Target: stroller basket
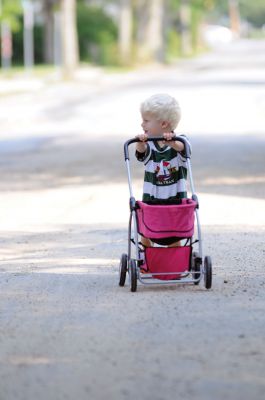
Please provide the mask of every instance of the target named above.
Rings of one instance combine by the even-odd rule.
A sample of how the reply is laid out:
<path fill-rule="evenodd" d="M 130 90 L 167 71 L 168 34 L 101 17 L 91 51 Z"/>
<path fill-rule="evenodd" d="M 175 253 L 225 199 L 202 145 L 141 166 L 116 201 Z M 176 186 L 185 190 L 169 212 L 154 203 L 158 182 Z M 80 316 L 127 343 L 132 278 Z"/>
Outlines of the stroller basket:
<path fill-rule="evenodd" d="M 136 211 L 139 233 L 142 235 L 151 239 L 155 239 L 173 237 L 189 238 L 193 236 L 194 230 L 194 211 L 198 204 L 192 199 L 183 199 L 180 205 L 149 205 L 137 200 L 137 205 L 138 207 Z"/>
<path fill-rule="evenodd" d="M 190 260 L 192 248 L 191 246 L 187 246 L 183 247 L 159 248 L 145 248 L 145 264 L 140 268 L 145 271 L 149 273 L 158 274 L 153 276 L 153 278 L 163 280 L 169 280 L 180 279 L 184 273 L 190 270 Z M 166 270 L 167 274 L 163 273 L 161 272 Z"/>

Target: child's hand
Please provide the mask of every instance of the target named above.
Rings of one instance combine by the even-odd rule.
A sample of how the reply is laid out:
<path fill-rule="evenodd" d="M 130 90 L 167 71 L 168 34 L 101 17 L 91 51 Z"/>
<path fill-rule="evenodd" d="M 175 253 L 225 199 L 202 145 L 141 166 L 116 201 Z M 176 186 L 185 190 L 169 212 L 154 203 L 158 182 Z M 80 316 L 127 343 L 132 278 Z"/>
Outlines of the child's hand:
<path fill-rule="evenodd" d="M 148 137 L 148 135 L 144 133 L 142 134 L 140 134 L 135 137 L 141 141 L 136 143 L 136 150 L 141 153 L 145 153 L 146 149 L 146 145 L 147 146 L 145 142 L 147 141 Z"/>
<path fill-rule="evenodd" d="M 168 145 L 174 149 L 179 152 L 182 152 L 184 149 L 184 144 L 182 142 L 174 140 L 170 140 L 175 137 L 175 133 L 171 132 L 167 133 L 164 133 L 163 136 L 165 140 L 164 139 L 163 144 L 167 144 Z"/>
<path fill-rule="evenodd" d="M 172 138 L 175 137 L 175 133 L 171 132 L 166 132 L 168 133 L 163 133 L 163 136 L 165 140 L 163 141 L 164 145 L 165 143 L 169 145 L 170 146 L 174 144 L 174 140 L 173 142 Z"/>
<path fill-rule="evenodd" d="M 148 138 L 148 135 L 146 134 L 140 134 L 135 137 L 138 138 L 141 142 L 145 142 Z"/>

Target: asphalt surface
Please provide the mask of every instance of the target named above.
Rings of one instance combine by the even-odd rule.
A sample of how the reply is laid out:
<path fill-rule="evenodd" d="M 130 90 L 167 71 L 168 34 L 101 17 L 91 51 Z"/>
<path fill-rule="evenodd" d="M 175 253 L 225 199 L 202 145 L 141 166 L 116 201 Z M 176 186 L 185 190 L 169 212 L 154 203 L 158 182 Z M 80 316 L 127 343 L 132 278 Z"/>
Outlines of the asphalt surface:
<path fill-rule="evenodd" d="M 265 43 L 261 41 L 240 41 L 216 52 L 166 68 L 155 67 L 125 74 L 96 75 L 95 79 L 84 77 L 72 83 L 45 82 L 19 94 L 0 97 L 0 186 L 1 192 L 0 273 L 0 400 L 66 399 L 165 400 L 174 398 L 191 399 L 259 400 L 264 398 L 265 326 L 264 311 L 265 293 L 264 257 L 265 123 Z M 139 102 L 153 92 L 168 92 L 176 96 L 182 105 L 183 117 L 179 131 L 189 134 L 193 147 L 192 165 L 194 181 L 200 201 L 204 254 L 212 256 L 214 271 L 212 290 L 206 291 L 203 286 L 138 286 L 137 293 L 131 293 L 128 284 L 123 288 L 118 287 L 118 266 L 120 254 L 126 251 L 128 208 L 128 190 L 123 157 L 123 142 L 140 131 Z M 137 197 L 141 194 L 142 168 L 131 158 L 134 188 Z"/>

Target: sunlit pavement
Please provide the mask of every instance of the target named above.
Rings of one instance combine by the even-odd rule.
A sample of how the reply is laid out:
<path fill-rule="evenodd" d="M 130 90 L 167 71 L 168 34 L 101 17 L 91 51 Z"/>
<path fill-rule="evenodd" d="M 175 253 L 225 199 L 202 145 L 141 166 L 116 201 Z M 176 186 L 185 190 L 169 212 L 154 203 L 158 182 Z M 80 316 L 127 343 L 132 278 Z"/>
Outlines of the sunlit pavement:
<path fill-rule="evenodd" d="M 265 135 L 265 94 L 264 90 L 265 74 L 265 41 L 248 42 L 240 41 L 223 48 L 216 54 L 206 54 L 194 60 L 180 62 L 176 67 L 151 67 L 135 72 L 107 75 L 95 70 L 91 76 L 83 75 L 73 83 L 56 83 L 47 85 L 36 93 L 28 93 L 0 98 L 1 147 L 0 152 L 3 177 L 2 184 L 4 191 L 0 213 L 3 226 L 22 226 L 27 221 L 44 223 L 73 221 L 77 218 L 86 218 L 86 223 L 100 221 L 111 222 L 117 218 L 122 222 L 127 211 L 127 189 L 120 184 L 119 191 L 109 189 L 108 202 L 120 209 L 117 217 L 101 205 L 104 201 L 103 193 L 106 187 L 101 187 L 105 177 L 102 169 L 112 169 L 107 178 L 108 188 L 112 188 L 117 179 L 126 182 L 125 174 L 121 173 L 123 156 L 122 146 L 124 141 L 140 132 L 139 102 L 154 92 L 169 92 L 179 99 L 183 112 L 182 120 L 178 130 L 189 135 L 194 145 L 194 178 L 208 166 L 203 179 L 194 183 L 199 193 L 208 188 L 212 194 L 203 194 L 205 199 L 202 204 L 207 204 L 207 211 L 203 217 L 202 222 L 220 223 L 263 224 L 262 201 L 265 183 L 263 154 Z M 20 184 L 20 193 L 14 184 L 24 180 L 26 172 L 40 179 L 38 190 L 27 190 Z M 34 214 L 38 202 L 50 205 L 42 208 L 41 217 Z M 72 181 L 66 177 L 72 171 L 66 168 L 67 162 L 76 169 Z M 40 186 L 45 173 L 48 177 L 49 185 Z M 104 148 L 104 157 L 98 159 L 100 145 Z M 237 187 L 246 188 L 241 190 L 243 196 L 237 197 Z M 7 172 L 12 173 L 13 182 L 9 182 Z M 251 208 L 256 213 L 250 215 L 245 209 Z M 68 200 L 58 208 L 63 196 Z M 57 176 L 58 168 L 62 179 L 58 182 Z M 214 168 L 219 171 L 216 175 L 210 173 Z M 84 186 L 82 178 L 85 173 L 87 178 Z M 231 196 L 238 205 L 234 208 Z M 248 141 L 252 152 L 247 152 Z M 93 144 L 93 155 L 88 151 Z M 49 207 L 53 201 L 57 207 Z M 23 156 L 28 166 L 23 165 Z M 16 174 L 16 165 L 21 172 Z M 89 182 L 89 169 L 91 173 L 91 182 Z M 100 179 L 97 183 L 94 174 Z M 98 176 L 97 168 L 102 171 Z M 111 141 L 117 145 L 111 147 Z M 259 201 L 252 199 L 258 196 Z M 219 207 L 219 203 L 226 206 Z"/>
<path fill-rule="evenodd" d="M 264 320 L 265 132 L 265 43 L 241 41 L 219 50 L 217 54 L 207 54 L 195 60 L 186 60 L 168 68 L 152 67 L 130 73 L 108 75 L 97 71 L 93 78 L 82 75 L 74 82 L 39 82 L 38 90 L 23 90 L 21 94 L 11 95 L 6 88 L 0 100 L 0 187 L 1 193 L 0 320 L 1 324 L 0 343 L 4 343 L 0 352 L 0 395 L 4 400 L 63 399 L 131 399 L 139 397 L 139 383 L 141 400 L 168 400 L 176 397 L 199 400 L 226 399 L 237 400 L 264 399 Z M 123 142 L 140 131 L 139 103 L 153 92 L 167 92 L 177 97 L 183 109 L 182 121 L 178 131 L 188 133 L 193 145 L 192 163 L 195 187 L 199 196 L 205 254 L 212 255 L 215 269 L 213 290 L 206 292 L 203 287 L 158 289 L 139 289 L 134 297 L 126 286 L 123 290 L 117 286 L 118 257 L 126 248 L 129 195 L 123 157 Z M 135 197 L 141 197 L 142 171 L 133 159 L 133 148 L 131 156 Z"/>
<path fill-rule="evenodd" d="M 44 85 L 35 92 L 30 91 L 16 96 L 6 96 L 0 97 L 1 112 L 0 116 L 1 130 L 1 137 L 8 137 L 46 135 L 74 135 L 78 134 L 98 136 L 105 135 L 125 137 L 139 131 L 139 102 L 151 93 L 163 91 L 171 93 L 178 98 L 182 106 L 183 116 L 179 129 L 194 134 L 244 134 L 263 133 L 265 104 L 263 87 L 264 83 L 265 46 L 264 41 L 249 42 L 243 41 L 234 43 L 214 54 L 207 54 L 194 60 L 182 61 L 174 67 L 163 68 L 158 66 L 148 67 L 129 73 L 110 73 L 96 72 L 90 76 L 71 82 L 62 82 L 58 81 Z"/>

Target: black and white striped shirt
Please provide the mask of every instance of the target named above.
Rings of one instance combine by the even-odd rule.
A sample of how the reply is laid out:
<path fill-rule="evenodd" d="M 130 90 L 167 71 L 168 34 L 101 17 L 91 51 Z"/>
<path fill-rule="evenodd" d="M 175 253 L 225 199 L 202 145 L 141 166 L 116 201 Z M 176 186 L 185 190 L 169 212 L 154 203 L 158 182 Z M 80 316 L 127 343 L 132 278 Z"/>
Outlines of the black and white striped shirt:
<path fill-rule="evenodd" d="M 179 199 L 187 197 L 187 161 L 183 152 L 178 152 L 167 144 L 160 148 L 158 142 L 149 141 L 147 145 L 145 153 L 136 152 L 136 158 L 140 161 L 144 163 L 145 167 L 143 194 L 143 201 L 166 200 L 170 200 Z M 186 140 L 188 145 L 191 146 L 188 140 L 184 135 L 180 135 Z"/>

